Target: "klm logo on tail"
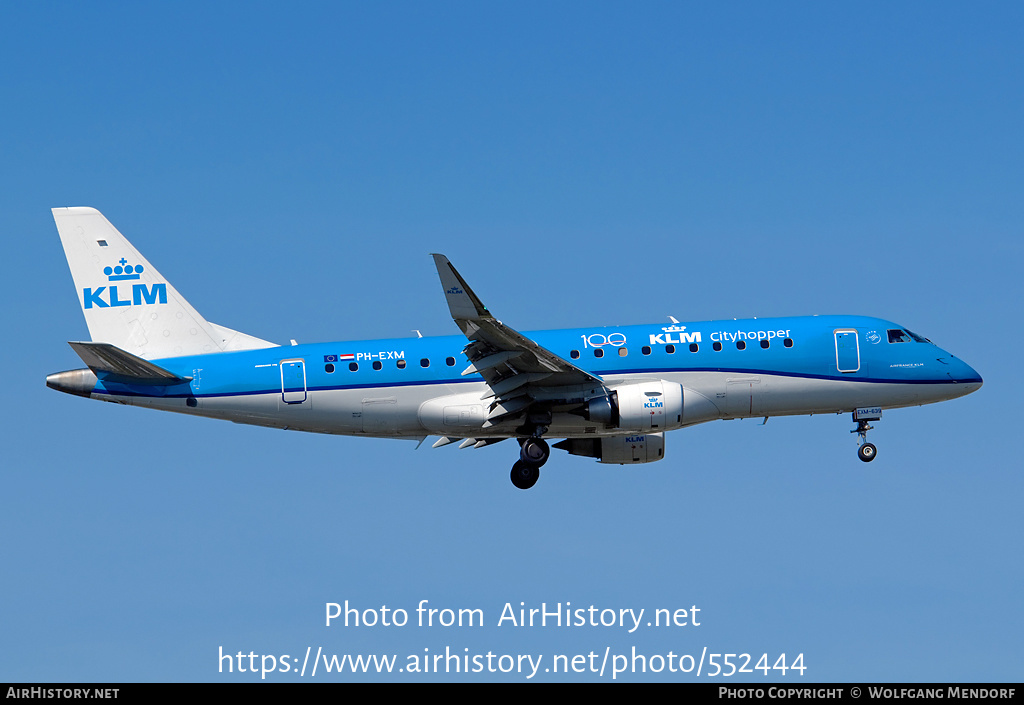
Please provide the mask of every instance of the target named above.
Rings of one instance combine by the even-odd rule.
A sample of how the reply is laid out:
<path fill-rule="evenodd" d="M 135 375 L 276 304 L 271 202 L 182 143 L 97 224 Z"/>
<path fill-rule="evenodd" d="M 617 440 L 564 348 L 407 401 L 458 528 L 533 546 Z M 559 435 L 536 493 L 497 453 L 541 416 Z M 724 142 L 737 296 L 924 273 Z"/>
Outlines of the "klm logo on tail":
<path fill-rule="evenodd" d="M 145 304 L 167 304 L 167 292 L 165 283 L 155 283 L 150 287 L 142 283 L 131 285 L 131 298 L 120 298 L 117 285 L 102 286 L 94 289 L 88 287 L 83 289 L 83 305 L 85 309 L 98 308 L 119 307 Z M 107 266 L 102 270 L 110 282 L 133 280 L 139 280 L 144 269 L 143 265 L 133 265 L 127 264 L 127 259 L 121 258 L 117 266 Z"/>

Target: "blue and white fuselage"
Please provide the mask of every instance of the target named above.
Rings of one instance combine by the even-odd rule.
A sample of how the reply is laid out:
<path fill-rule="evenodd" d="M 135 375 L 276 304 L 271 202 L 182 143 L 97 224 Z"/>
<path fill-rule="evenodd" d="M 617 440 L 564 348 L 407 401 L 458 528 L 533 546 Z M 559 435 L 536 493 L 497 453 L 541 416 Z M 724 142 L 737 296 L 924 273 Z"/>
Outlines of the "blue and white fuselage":
<path fill-rule="evenodd" d="M 678 337 L 655 325 L 527 332 L 523 334 L 614 386 L 639 379 L 667 379 L 684 387 L 683 426 L 720 418 L 737 418 L 853 411 L 857 407 L 895 408 L 942 401 L 965 395 L 981 387 L 981 376 L 963 361 L 927 341 L 887 342 L 887 331 L 905 331 L 901 326 L 880 319 L 855 316 L 820 316 L 686 323 L 692 343 L 649 343 Z M 155 390 L 151 387 L 99 380 L 90 394 L 97 398 L 236 421 L 326 433 L 388 437 L 464 434 L 468 437 L 507 437 L 515 419 L 482 431 L 474 421 L 447 419 L 435 412 L 435 404 L 477 403 L 483 419 L 482 396 L 488 388 L 479 374 L 463 376 L 465 337 L 448 336 L 309 344 L 158 360 L 159 365 L 191 381 Z M 582 418 L 568 413 L 554 418 L 547 435 L 566 436 L 582 433 L 617 436 L 616 429 L 593 428 Z M 839 331 L 849 331 L 855 339 L 845 366 L 835 343 Z"/>
<path fill-rule="evenodd" d="M 876 420 L 883 410 L 948 400 L 979 390 L 983 380 L 968 364 L 896 323 L 862 316 L 824 316 L 654 324 L 520 333 L 496 321 L 444 256 L 434 257 L 452 316 L 464 335 L 278 346 L 205 321 L 96 210 L 53 209 L 93 340 L 72 345 L 90 368 L 50 375 L 48 386 L 91 398 L 246 423 L 322 433 L 417 439 L 440 435 L 439 446 L 455 441 L 480 445 L 516 437 L 522 448 L 512 478 L 519 487 L 531 487 L 549 453 L 544 438 L 565 438 L 556 447 L 605 462 L 649 462 L 664 457 L 664 431 L 718 419 L 858 411 L 859 419 Z M 143 292 L 134 298 L 117 290 L 121 277 Z M 116 260 L 125 264 L 104 268 L 105 281 L 95 279 L 100 263 Z M 860 458 L 871 461 L 875 448 L 865 440 Z M 870 427 L 860 420 L 862 439 Z"/>

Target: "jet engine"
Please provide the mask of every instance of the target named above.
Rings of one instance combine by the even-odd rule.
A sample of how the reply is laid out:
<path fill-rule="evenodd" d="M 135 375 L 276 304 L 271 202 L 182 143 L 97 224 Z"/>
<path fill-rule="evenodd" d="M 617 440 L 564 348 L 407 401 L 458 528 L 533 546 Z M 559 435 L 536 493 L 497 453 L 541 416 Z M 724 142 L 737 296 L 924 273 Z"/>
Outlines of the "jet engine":
<path fill-rule="evenodd" d="M 624 436 L 578 439 L 569 438 L 553 445 L 574 455 L 597 458 L 600 463 L 613 464 L 635 464 L 653 462 L 663 459 L 665 444 L 663 432 Z"/>
<path fill-rule="evenodd" d="M 678 384 L 661 380 L 623 385 L 613 388 L 609 394 L 589 400 L 580 410 L 572 412 L 588 420 L 627 432 L 658 432 L 680 428 L 683 424 L 683 388 Z"/>

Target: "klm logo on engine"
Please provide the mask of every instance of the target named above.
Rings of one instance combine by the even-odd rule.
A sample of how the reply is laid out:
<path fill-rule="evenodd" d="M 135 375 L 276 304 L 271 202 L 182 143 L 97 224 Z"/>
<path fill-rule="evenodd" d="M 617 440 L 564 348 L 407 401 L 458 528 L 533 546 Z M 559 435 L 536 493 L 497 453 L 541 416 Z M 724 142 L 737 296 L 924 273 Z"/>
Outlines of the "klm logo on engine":
<path fill-rule="evenodd" d="M 648 397 L 645 401 L 643 405 L 645 409 L 660 409 L 664 408 L 664 402 L 658 397 Z"/>
<path fill-rule="evenodd" d="M 116 307 L 147 304 L 167 304 L 167 291 L 165 283 L 155 283 L 149 287 L 143 283 L 131 284 L 131 293 L 129 298 L 127 291 L 127 286 L 122 284 L 120 293 L 117 284 L 94 288 L 83 288 L 83 305 L 84 309 Z M 103 271 L 109 282 L 117 282 L 139 280 L 144 269 L 143 265 L 130 265 L 123 257 L 116 266 L 106 266 Z"/>

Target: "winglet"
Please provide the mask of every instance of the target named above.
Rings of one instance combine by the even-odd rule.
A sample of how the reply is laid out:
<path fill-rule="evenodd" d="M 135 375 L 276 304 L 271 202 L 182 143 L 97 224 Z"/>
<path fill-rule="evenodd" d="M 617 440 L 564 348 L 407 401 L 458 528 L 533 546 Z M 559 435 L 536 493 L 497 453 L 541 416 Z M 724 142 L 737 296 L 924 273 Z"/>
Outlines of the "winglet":
<path fill-rule="evenodd" d="M 493 317 L 444 254 L 432 254 L 453 319 L 457 320 L 475 320 Z"/>

